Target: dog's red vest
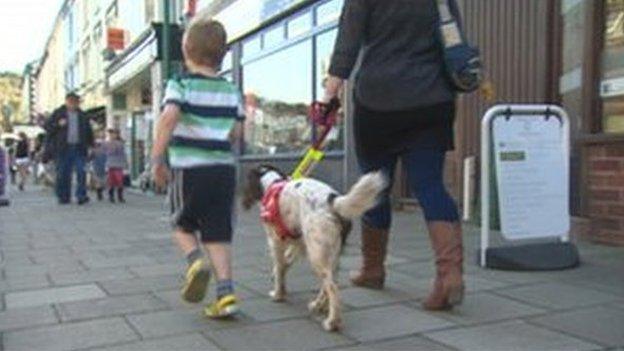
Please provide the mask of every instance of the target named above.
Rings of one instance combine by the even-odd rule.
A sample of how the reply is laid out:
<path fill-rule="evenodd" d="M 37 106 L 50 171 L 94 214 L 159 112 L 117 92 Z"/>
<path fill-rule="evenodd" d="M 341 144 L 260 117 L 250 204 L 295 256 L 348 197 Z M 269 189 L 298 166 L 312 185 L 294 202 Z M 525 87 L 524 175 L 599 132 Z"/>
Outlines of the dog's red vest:
<path fill-rule="evenodd" d="M 269 186 L 264 195 L 261 204 L 261 218 L 264 222 L 272 225 L 275 227 L 276 233 L 282 240 L 293 239 L 297 239 L 300 237 L 288 229 L 281 215 L 279 203 L 280 196 L 288 181 L 282 180 L 284 181 L 278 181 Z"/>

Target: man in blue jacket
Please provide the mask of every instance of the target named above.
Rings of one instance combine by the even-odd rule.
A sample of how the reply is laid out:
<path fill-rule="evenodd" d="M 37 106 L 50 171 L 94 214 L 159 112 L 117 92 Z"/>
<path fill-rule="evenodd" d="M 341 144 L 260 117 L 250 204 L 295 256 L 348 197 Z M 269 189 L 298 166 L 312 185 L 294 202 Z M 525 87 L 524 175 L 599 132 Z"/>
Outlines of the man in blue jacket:
<path fill-rule="evenodd" d="M 86 187 L 86 163 L 88 153 L 94 142 L 93 132 L 88 118 L 80 108 L 80 96 L 73 92 L 66 95 L 65 105 L 54 111 L 52 115 L 46 123 L 49 140 L 49 146 L 53 148 L 57 170 L 56 193 L 60 204 L 69 204 L 71 197 L 71 181 L 74 168 L 77 176 L 76 197 L 79 205 L 86 204 L 89 200 Z"/>

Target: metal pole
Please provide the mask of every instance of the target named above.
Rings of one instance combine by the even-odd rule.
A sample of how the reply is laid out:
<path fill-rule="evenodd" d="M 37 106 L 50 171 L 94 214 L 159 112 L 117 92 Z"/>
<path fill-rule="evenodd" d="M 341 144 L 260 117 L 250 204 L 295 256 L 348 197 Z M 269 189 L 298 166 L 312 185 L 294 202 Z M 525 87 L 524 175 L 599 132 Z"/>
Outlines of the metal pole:
<path fill-rule="evenodd" d="M 163 80 L 166 81 L 170 78 L 171 72 L 171 59 L 170 55 L 171 39 L 171 30 L 170 23 L 171 11 L 170 4 L 169 0 L 162 0 L 163 12 L 162 37 L 162 53 L 161 51 L 163 70 Z"/>

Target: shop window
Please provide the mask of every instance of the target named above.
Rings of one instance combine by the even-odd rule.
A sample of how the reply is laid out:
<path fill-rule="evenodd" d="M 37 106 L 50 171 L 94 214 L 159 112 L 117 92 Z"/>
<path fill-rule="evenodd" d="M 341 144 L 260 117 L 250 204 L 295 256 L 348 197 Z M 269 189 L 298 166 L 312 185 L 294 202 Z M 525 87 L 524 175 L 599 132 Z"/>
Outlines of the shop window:
<path fill-rule="evenodd" d="M 285 40 L 285 29 L 283 25 L 279 25 L 265 32 L 263 40 L 263 48 L 265 49 L 277 46 Z"/>
<path fill-rule="evenodd" d="M 261 155 L 302 152 L 311 142 L 311 130 L 307 115 L 308 106 L 312 98 L 312 40 L 307 40 L 256 61 L 246 64 L 243 68 L 243 82 L 245 95 L 247 115 L 245 126 L 245 153 L 250 154 L 257 154 Z"/>
<path fill-rule="evenodd" d="M 605 3 L 605 14 L 606 18 L 605 22 L 604 49 L 602 63 L 603 70 L 601 92 L 603 99 L 603 122 L 602 120 L 603 131 L 607 133 L 624 133 L 624 0 L 607 0 Z"/>
<path fill-rule="evenodd" d="M 335 21 L 339 19 L 344 2 L 344 0 L 331 0 L 321 5 L 317 8 L 316 15 L 316 24 L 321 25 L 329 23 Z"/>
<path fill-rule="evenodd" d="M 323 98 L 325 83 L 330 73 L 328 72 L 335 41 L 337 36 L 337 29 L 333 29 L 316 37 L 316 45 L 317 49 L 316 64 L 316 100 Z M 343 150 L 343 144 L 344 130 L 342 125 L 336 128 L 329 137 L 328 150 Z"/>
<path fill-rule="evenodd" d="M 257 36 L 243 43 L 243 58 L 247 58 L 254 55 L 258 53 L 262 50 L 262 39 L 260 35 Z"/>
<path fill-rule="evenodd" d="M 293 19 L 288 22 L 288 37 L 293 38 L 306 33 L 312 29 L 312 17 L 310 12 L 307 12 Z"/>
<path fill-rule="evenodd" d="M 232 69 L 233 65 L 233 59 L 232 52 L 233 51 L 229 50 L 224 57 L 223 62 L 222 60 L 221 70 L 222 72 L 229 71 Z"/>

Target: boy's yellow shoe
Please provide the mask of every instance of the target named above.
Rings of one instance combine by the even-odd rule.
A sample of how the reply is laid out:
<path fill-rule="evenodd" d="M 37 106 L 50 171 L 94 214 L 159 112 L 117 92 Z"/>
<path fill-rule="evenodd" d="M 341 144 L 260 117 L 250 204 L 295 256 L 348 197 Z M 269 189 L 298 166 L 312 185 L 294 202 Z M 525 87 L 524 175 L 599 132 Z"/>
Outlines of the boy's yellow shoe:
<path fill-rule="evenodd" d="M 214 319 L 227 318 L 231 317 L 235 315 L 239 312 L 236 295 L 230 294 L 224 296 L 207 306 L 204 311 L 206 316 Z"/>
<path fill-rule="evenodd" d="M 204 259 L 197 259 L 194 263 L 189 266 L 186 272 L 184 285 L 183 286 L 181 292 L 182 299 L 191 303 L 199 303 L 204 299 L 209 281 L 210 277 L 210 269 L 207 263 Z"/>

